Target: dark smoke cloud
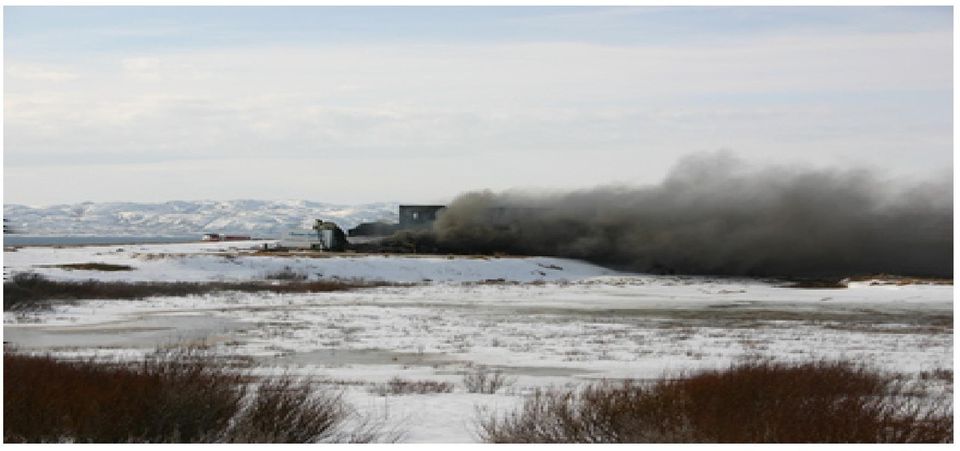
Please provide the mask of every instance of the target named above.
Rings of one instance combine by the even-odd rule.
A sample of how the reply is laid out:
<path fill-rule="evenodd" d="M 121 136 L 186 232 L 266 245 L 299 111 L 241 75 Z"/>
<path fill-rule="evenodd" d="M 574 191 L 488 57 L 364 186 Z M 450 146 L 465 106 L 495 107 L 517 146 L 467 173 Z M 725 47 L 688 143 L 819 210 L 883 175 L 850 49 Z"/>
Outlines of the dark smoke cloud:
<path fill-rule="evenodd" d="M 682 160 L 659 185 L 645 187 L 609 186 L 563 193 L 471 192 L 459 196 L 435 223 L 434 231 L 440 247 L 461 252 L 500 252 L 580 258 L 602 264 L 644 272 L 768 276 L 828 276 L 881 273 L 952 277 L 952 175 L 945 172 L 935 180 L 895 183 L 867 170 L 820 170 L 779 167 L 752 167 L 726 152 L 688 157 Z"/>

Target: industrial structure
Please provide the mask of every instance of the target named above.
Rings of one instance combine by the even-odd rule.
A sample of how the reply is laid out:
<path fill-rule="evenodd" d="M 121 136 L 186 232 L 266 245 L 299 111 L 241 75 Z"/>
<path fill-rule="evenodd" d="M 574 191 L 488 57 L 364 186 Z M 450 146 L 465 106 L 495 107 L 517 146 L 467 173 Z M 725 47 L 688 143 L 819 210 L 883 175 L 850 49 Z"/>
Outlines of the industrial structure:
<path fill-rule="evenodd" d="M 430 228 L 437 219 L 442 213 L 446 206 L 442 205 L 399 205 L 399 223 L 377 222 L 362 223 L 354 228 L 349 230 L 349 236 L 353 237 L 364 236 L 388 236 L 398 231 L 405 230 Z"/>
<path fill-rule="evenodd" d="M 391 235 L 398 230 L 400 224 L 381 221 L 379 222 L 372 222 L 362 223 L 349 230 L 349 236 L 353 237 L 364 236 L 387 236 Z"/>
<path fill-rule="evenodd" d="M 399 205 L 399 229 L 425 228 L 430 227 L 437 218 L 441 211 L 446 208 L 444 205 Z"/>
<path fill-rule="evenodd" d="M 317 219 L 312 227 L 312 231 L 304 230 L 293 230 L 288 232 L 279 242 L 279 246 L 283 248 L 296 249 L 305 249 L 331 251 L 343 251 L 346 247 L 347 243 L 346 236 L 340 227 L 333 222 Z"/>

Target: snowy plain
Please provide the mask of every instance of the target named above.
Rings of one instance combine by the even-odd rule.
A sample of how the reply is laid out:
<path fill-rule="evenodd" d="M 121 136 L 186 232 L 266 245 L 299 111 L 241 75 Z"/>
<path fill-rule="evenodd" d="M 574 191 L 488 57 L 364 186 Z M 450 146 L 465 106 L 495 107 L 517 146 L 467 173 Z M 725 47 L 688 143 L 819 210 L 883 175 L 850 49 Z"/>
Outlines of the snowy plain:
<path fill-rule="evenodd" d="M 279 271 L 295 272 L 309 279 L 363 279 L 412 284 L 316 294 L 255 294 L 228 292 L 200 296 L 151 298 L 137 301 L 105 300 L 75 302 L 39 312 L 4 312 L 4 341 L 21 349 L 73 357 L 133 359 L 162 347 L 201 343 L 216 354 L 250 359 L 263 374 L 287 373 L 309 377 L 339 392 L 362 413 L 403 431 L 405 442 L 476 442 L 477 409 L 496 413 L 517 407 L 526 395 L 542 387 L 569 387 L 604 379 L 645 379 L 728 365 L 750 357 L 783 360 L 848 359 L 886 370 L 913 374 L 940 369 L 953 370 L 953 287 L 941 285 L 897 285 L 865 281 L 834 289 L 796 289 L 774 280 L 646 275 L 623 273 L 576 260 L 542 257 L 515 258 L 355 255 L 264 255 L 255 251 L 263 242 L 233 242 L 72 247 L 25 247 L 4 251 L 4 275 L 32 271 L 51 278 L 150 281 L 259 280 Z M 455 384 L 452 393 L 385 395 L 377 387 L 395 377 L 411 381 L 427 380 Z M 495 394 L 468 393 L 463 377 L 483 367 L 503 373 L 510 383 Z M 68 270 L 54 265 L 91 262 L 130 265 L 134 270 L 112 272 Z"/>

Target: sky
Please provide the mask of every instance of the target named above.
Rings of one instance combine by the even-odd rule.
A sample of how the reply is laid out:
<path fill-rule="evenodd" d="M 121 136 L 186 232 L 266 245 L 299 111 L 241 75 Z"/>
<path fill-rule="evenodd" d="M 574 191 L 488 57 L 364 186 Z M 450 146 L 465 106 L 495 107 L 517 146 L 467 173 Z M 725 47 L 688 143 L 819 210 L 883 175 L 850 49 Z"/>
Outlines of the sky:
<path fill-rule="evenodd" d="M 729 151 L 752 163 L 839 169 L 868 168 L 908 179 L 953 171 L 952 7 L 47 7 L 5 6 L 4 11 L 4 204 L 46 205 L 75 202 L 260 199 L 297 199 L 348 204 L 372 202 L 445 203 L 462 191 L 481 189 L 577 189 L 609 184 L 658 184 L 677 160 L 694 153 Z"/>

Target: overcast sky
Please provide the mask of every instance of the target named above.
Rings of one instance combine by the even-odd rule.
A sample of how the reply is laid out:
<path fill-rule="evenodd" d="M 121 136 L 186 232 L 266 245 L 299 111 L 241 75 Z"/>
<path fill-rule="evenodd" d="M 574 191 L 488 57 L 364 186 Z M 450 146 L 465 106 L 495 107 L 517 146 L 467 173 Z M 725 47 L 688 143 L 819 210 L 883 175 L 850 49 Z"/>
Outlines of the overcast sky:
<path fill-rule="evenodd" d="M 4 7 L 4 203 L 43 205 L 89 201 L 147 201 L 255 198 L 354 203 L 379 201 L 446 202 L 461 191 L 484 188 L 579 188 L 612 183 L 646 184 L 659 182 L 673 163 L 687 154 L 728 149 L 750 161 L 843 168 L 870 167 L 912 177 L 952 170 L 952 12 L 950 7 L 865 8 L 665 7 L 468 8 L 224 7 L 8 7 Z"/>

